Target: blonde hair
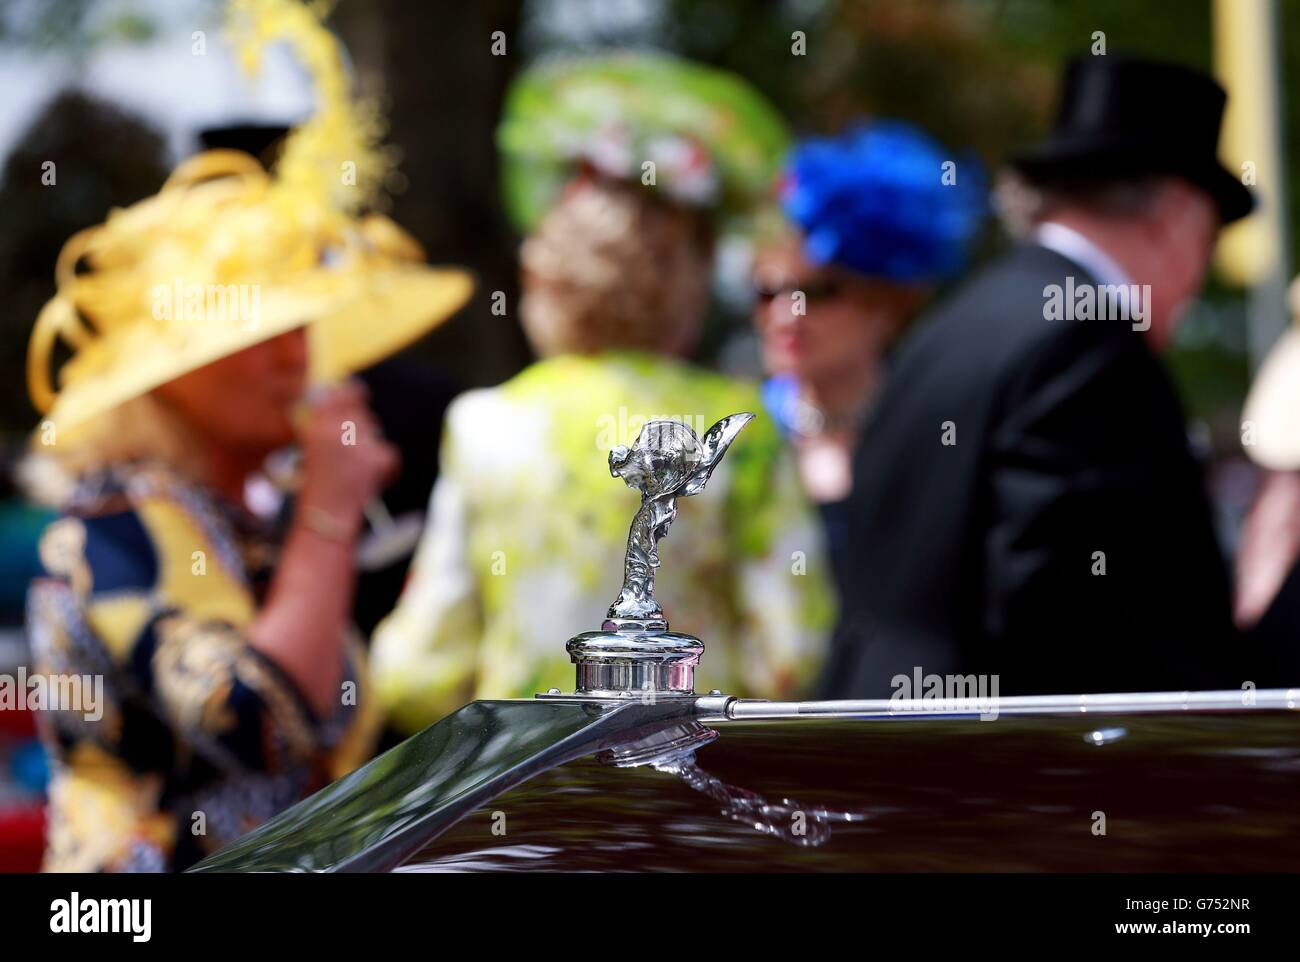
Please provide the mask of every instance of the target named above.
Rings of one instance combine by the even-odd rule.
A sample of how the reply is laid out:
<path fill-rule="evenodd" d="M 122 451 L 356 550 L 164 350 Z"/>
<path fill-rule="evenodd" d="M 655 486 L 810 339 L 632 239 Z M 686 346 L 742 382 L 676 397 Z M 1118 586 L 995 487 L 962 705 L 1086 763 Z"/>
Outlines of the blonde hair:
<path fill-rule="evenodd" d="M 120 404 L 79 427 L 68 437 L 47 433 L 44 425 L 37 428 L 30 441 L 29 452 L 17 468 L 17 480 L 28 497 L 39 503 L 55 507 L 65 506 L 80 479 L 117 465 L 146 461 L 165 465 L 188 480 L 205 484 L 207 479 L 207 460 L 203 446 L 179 416 L 153 394 L 147 394 Z"/>
<path fill-rule="evenodd" d="M 554 204 L 522 246 L 521 257 L 524 285 L 521 313 L 526 334 L 539 354 L 590 353 L 609 348 L 634 348 L 660 352 L 695 335 L 708 308 L 712 241 L 703 215 L 655 198 L 648 188 L 602 178 L 577 180 Z"/>

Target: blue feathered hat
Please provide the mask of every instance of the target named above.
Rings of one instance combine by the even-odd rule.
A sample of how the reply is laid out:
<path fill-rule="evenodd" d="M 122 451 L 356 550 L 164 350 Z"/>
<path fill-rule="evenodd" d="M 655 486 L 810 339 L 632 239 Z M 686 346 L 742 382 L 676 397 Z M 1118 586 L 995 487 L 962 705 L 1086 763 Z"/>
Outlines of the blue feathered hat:
<path fill-rule="evenodd" d="M 803 231 L 805 255 L 817 264 L 835 263 L 861 274 L 905 283 L 923 283 L 941 280 L 958 272 L 965 263 L 968 245 L 978 232 L 988 209 L 987 179 L 981 163 L 973 157 L 958 158 L 918 129 L 902 122 L 882 121 L 856 127 L 837 138 L 806 138 L 793 148 L 780 183 L 780 199 L 785 215 Z"/>

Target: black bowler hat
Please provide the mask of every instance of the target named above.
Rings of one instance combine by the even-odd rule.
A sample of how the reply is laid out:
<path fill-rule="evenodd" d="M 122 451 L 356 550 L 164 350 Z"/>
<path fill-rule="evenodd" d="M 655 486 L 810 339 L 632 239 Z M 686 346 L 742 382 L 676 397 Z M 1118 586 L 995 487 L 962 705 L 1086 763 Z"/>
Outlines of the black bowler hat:
<path fill-rule="evenodd" d="M 1223 224 L 1245 217 L 1255 206 L 1251 192 L 1217 160 L 1217 147 L 1226 94 L 1211 77 L 1185 66 L 1101 54 L 1073 59 L 1067 67 L 1055 128 L 1047 141 L 1011 157 L 1010 163 L 1031 181 L 1042 182 L 1103 179 L 1150 174 L 1179 174 L 1206 191 L 1217 204 Z"/>

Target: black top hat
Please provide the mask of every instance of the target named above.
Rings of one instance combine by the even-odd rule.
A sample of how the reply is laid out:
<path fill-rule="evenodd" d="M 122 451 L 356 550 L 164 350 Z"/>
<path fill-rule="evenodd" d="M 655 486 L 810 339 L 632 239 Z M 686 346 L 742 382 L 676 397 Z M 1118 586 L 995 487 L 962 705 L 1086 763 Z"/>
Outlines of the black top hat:
<path fill-rule="evenodd" d="M 1130 58 L 1103 55 L 1075 58 L 1067 67 L 1055 129 L 1046 141 L 1012 157 L 1010 163 L 1032 181 L 1097 180 L 1148 174 L 1179 174 L 1206 191 L 1214 199 L 1224 224 L 1248 215 L 1255 205 L 1251 192 L 1217 160 L 1217 146 L 1226 93 L 1210 76 L 1184 66 Z"/>

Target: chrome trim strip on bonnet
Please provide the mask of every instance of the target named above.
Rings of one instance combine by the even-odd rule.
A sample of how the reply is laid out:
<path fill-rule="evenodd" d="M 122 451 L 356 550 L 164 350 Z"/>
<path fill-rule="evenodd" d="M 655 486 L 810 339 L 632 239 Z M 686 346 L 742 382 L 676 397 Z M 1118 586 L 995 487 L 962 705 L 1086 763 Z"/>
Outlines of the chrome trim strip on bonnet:
<path fill-rule="evenodd" d="M 756 699 L 732 699 L 716 718 L 720 720 L 819 718 L 884 718 L 963 717 L 987 714 L 1028 715 L 1094 713 L 1107 714 L 1200 711 L 1300 710 L 1300 688 L 1285 689 L 1157 692 L 994 697 L 889 699 L 785 702 Z"/>

